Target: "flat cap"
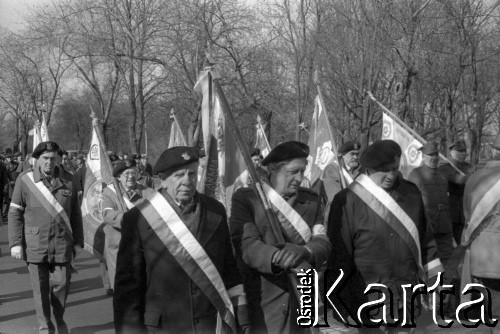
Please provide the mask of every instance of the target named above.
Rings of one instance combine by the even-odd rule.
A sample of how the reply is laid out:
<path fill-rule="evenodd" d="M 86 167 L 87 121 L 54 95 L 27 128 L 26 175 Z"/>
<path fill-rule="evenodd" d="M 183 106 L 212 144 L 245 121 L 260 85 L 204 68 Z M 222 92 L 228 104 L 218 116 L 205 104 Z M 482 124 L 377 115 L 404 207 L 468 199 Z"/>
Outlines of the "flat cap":
<path fill-rule="evenodd" d="M 420 148 L 418 149 L 425 155 L 432 155 L 438 153 L 439 153 L 439 148 L 437 143 L 435 142 L 428 142 L 425 144 Z"/>
<path fill-rule="evenodd" d="M 161 154 L 156 163 L 153 169 L 153 173 L 156 174 L 194 162 L 199 160 L 199 150 L 193 147 L 177 146 L 168 149 Z"/>
<path fill-rule="evenodd" d="M 467 149 L 467 147 L 464 140 L 460 139 L 456 140 L 448 147 L 451 150 L 462 151 L 466 151 Z"/>
<path fill-rule="evenodd" d="M 255 156 L 259 156 L 261 155 L 261 151 L 260 148 L 255 148 L 251 151 L 250 155 L 251 157 Z"/>
<path fill-rule="evenodd" d="M 273 149 L 262 161 L 262 165 L 266 166 L 270 163 L 279 162 L 292 159 L 301 158 L 307 158 L 309 154 L 309 146 L 303 143 L 296 141 L 289 141 L 280 144 Z"/>
<path fill-rule="evenodd" d="M 61 155 L 61 151 L 57 143 L 50 141 L 45 141 L 47 142 L 42 142 L 37 145 L 32 154 L 32 158 L 38 159 L 43 153 L 48 152 L 55 152 L 59 155 Z"/>
<path fill-rule="evenodd" d="M 395 162 L 397 158 L 401 157 L 402 153 L 401 147 L 395 141 L 386 139 L 388 140 L 382 140 L 375 142 L 366 148 L 362 154 L 360 158 L 360 163 L 364 168 L 377 169 L 391 163 Z"/>
<path fill-rule="evenodd" d="M 339 148 L 338 153 L 342 155 L 346 154 L 349 152 L 356 150 L 360 150 L 361 146 L 358 142 L 351 141 L 347 141 L 349 142 L 346 142 Z"/>
<path fill-rule="evenodd" d="M 131 168 L 136 167 L 136 163 L 135 160 L 131 159 L 125 159 L 127 160 L 117 162 L 114 167 L 113 172 L 113 177 L 118 177 L 121 173 L 127 169 Z"/>

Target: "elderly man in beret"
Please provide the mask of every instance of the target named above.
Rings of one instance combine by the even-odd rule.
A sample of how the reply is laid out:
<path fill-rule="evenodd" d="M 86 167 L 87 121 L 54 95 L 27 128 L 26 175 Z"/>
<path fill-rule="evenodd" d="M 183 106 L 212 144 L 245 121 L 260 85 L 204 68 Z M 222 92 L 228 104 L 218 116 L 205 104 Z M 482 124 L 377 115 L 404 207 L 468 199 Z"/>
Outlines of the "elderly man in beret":
<path fill-rule="evenodd" d="M 9 228 L 9 242 L 13 258 L 26 260 L 31 279 L 39 328 L 40 333 L 55 333 L 55 326 L 51 319 L 51 313 L 53 313 L 58 333 L 68 333 L 68 328 L 63 318 L 67 296 L 69 291 L 71 271 L 70 266 L 73 257 L 79 254 L 83 245 L 83 236 L 82 217 L 73 176 L 62 169 L 56 164 L 57 156 L 61 152 L 56 142 L 47 141 L 39 144 L 34 150 L 32 155 L 36 160 L 35 166 L 19 176 L 16 182 L 8 216 Z"/>
<path fill-rule="evenodd" d="M 453 240 L 453 232 L 448 193 L 448 182 L 451 181 L 461 184 L 465 184 L 466 178 L 458 175 L 455 178 L 453 174 L 445 174 L 438 168 L 439 162 L 439 148 L 437 142 L 428 142 L 420 148 L 423 159 L 423 165 L 412 170 L 408 176 L 408 180 L 416 184 L 422 194 L 423 201 L 427 220 L 434 232 L 434 236 L 438 247 L 438 254 L 445 267 L 454 249 Z"/>
<path fill-rule="evenodd" d="M 109 295 L 113 294 L 118 250 L 121 238 L 121 230 L 124 213 L 134 207 L 135 203 L 140 199 L 149 196 L 153 194 L 153 189 L 138 183 L 137 180 L 139 173 L 135 160 L 129 158 L 129 160 L 117 162 L 113 170 L 113 177 L 118 179 L 118 183 L 123 197 L 122 203 L 126 205 L 123 209 L 113 184 L 111 182 L 103 191 L 103 197 L 102 210 L 105 238 L 105 255 L 110 288 L 106 291 Z"/>
<path fill-rule="evenodd" d="M 118 255 L 114 297 L 114 320 L 117 333 L 144 333 L 148 332 L 175 333 L 213 333 L 218 328 L 225 332 L 236 332 L 238 323 L 243 329 L 247 326 L 246 301 L 240 276 L 236 265 L 229 234 L 225 209 L 221 203 L 196 191 L 199 155 L 196 148 L 179 146 L 170 148 L 161 154 L 153 170 L 161 178 L 161 188 L 150 197 L 141 201 L 123 215 L 122 234 Z"/>
<path fill-rule="evenodd" d="M 394 316 L 400 319 L 404 308 L 412 312 L 410 299 L 404 306 L 402 284 L 419 284 L 419 279 L 426 282 L 426 277 L 435 277 L 442 268 L 440 261 L 437 257 L 436 246 L 426 222 L 420 191 L 415 185 L 403 179 L 399 173 L 400 158 L 402 153 L 400 146 L 392 140 L 382 140 L 372 144 L 363 153 L 360 160 L 364 173 L 359 175 L 354 182 L 335 196 L 328 220 L 328 235 L 333 246 L 333 250 L 327 266 L 332 269 L 335 277 L 329 279 L 329 285 L 333 283 L 341 268 L 349 280 L 341 295 L 346 302 L 347 308 L 342 310 L 343 316 L 357 319 L 357 312 L 360 305 L 368 300 L 379 298 L 372 293 L 367 297 L 363 294 L 365 286 L 372 283 L 382 284 L 389 288 L 393 294 L 393 303 L 396 307 Z M 381 318 L 381 311 L 377 309 L 369 313 L 361 313 L 363 322 L 369 323 L 373 317 Z M 407 229 L 413 225 L 416 229 Z"/>
<path fill-rule="evenodd" d="M 300 187 L 306 167 L 310 148 L 301 142 L 291 141 L 280 144 L 271 151 L 261 163 L 268 168 L 269 175 L 263 185 L 280 225 L 285 244 L 278 244 L 270 226 L 262 203 L 254 187 L 238 189 L 232 198 L 230 228 L 239 268 L 242 273 L 249 304 L 251 329 L 258 333 L 292 333 L 305 331 L 297 325 L 298 309 L 298 302 L 289 284 L 287 271 L 305 262 L 317 268 L 324 264 L 331 251 L 331 246 L 325 234 L 323 209 L 318 195 L 312 190 Z"/>
<path fill-rule="evenodd" d="M 465 224 L 463 209 L 463 200 L 465 185 L 465 180 L 461 180 L 460 175 L 450 164 L 451 163 L 467 176 L 473 173 L 474 169 L 472 165 L 466 161 L 467 153 L 467 147 L 464 140 L 458 139 L 449 146 L 450 157 L 449 158 L 450 163 L 441 164 L 439 167 L 440 172 L 446 175 L 448 180 L 448 188 L 450 211 L 452 223 L 453 235 L 456 243 L 460 244 L 462 234 Z M 453 182 L 458 179 L 460 182 Z"/>

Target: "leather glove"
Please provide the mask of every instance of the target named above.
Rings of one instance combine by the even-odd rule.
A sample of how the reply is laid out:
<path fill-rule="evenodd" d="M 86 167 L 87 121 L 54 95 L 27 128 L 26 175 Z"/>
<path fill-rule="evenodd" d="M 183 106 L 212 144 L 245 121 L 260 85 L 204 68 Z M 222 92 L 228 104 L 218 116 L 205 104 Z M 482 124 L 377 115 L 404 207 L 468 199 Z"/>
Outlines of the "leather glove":
<path fill-rule="evenodd" d="M 11 256 L 16 259 L 22 259 L 22 247 L 18 245 L 19 246 L 13 246 L 11 249 Z"/>
<path fill-rule="evenodd" d="M 308 260 L 312 254 L 311 254 L 309 250 L 303 246 L 296 245 L 291 243 L 286 243 L 284 247 L 276 253 L 273 257 L 273 261 L 276 265 L 285 270 L 289 268 L 297 265 L 303 260 Z"/>

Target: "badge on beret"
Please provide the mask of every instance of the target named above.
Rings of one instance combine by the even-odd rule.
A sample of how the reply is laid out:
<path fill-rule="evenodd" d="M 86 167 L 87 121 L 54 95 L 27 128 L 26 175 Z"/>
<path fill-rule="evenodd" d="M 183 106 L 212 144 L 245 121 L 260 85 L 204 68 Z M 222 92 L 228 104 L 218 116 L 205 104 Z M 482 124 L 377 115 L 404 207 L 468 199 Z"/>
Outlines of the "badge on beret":
<path fill-rule="evenodd" d="M 52 150 L 53 148 L 52 149 L 52 144 L 53 143 L 50 142 L 46 143 L 46 150 Z"/>
<path fill-rule="evenodd" d="M 191 158 L 187 152 L 186 152 L 182 154 L 182 157 L 185 158 L 183 159 L 187 161 L 188 160 Z"/>
<path fill-rule="evenodd" d="M 360 149 L 360 145 L 358 143 L 354 143 L 354 148 L 355 150 L 359 150 Z"/>

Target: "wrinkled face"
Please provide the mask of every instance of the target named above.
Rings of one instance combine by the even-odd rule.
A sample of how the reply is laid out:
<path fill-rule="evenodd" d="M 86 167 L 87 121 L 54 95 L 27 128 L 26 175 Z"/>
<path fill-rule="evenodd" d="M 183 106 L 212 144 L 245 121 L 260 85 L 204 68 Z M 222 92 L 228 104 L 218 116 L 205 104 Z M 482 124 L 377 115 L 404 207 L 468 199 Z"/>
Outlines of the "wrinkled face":
<path fill-rule="evenodd" d="M 176 201 L 182 205 L 191 202 L 196 192 L 197 181 L 198 177 L 198 169 L 199 163 L 195 161 L 190 163 L 186 165 L 180 166 L 172 171 L 162 182 L 162 186 L 167 189 L 168 194 Z"/>
<path fill-rule="evenodd" d="M 279 193 L 284 196 L 291 196 L 296 193 L 302 181 L 307 164 L 306 158 L 296 158 L 289 161 L 283 164 L 277 169 L 271 169 L 271 183 L 274 189 Z"/>
<path fill-rule="evenodd" d="M 132 189 L 134 189 L 137 183 L 138 170 L 134 167 L 125 170 L 120 174 L 119 179 L 120 181 L 124 186 L 127 190 Z"/>
<path fill-rule="evenodd" d="M 460 162 L 464 162 L 466 158 L 467 154 L 467 150 L 451 150 L 451 152 L 450 153 L 452 158 Z"/>
<path fill-rule="evenodd" d="M 423 160 L 424 164 L 431 168 L 437 168 L 439 161 L 439 154 L 437 153 L 435 153 L 430 155 L 424 154 L 423 155 Z"/>
<path fill-rule="evenodd" d="M 84 165 L 84 160 L 82 159 L 77 159 L 77 164 L 80 168 L 81 167 Z"/>
<path fill-rule="evenodd" d="M 397 179 L 400 163 L 400 158 L 396 158 L 394 162 L 386 165 L 384 167 L 377 170 L 371 170 L 373 169 L 368 170 L 368 175 L 372 180 L 375 183 L 382 188 L 386 190 L 391 188 L 394 184 Z"/>
<path fill-rule="evenodd" d="M 253 163 L 255 167 L 259 167 L 261 166 L 261 162 L 262 160 L 260 156 L 258 155 L 254 156 L 251 157 Z"/>
<path fill-rule="evenodd" d="M 57 161 L 58 154 L 55 152 L 46 152 L 42 154 L 41 154 L 37 160 L 37 165 L 40 167 L 41 171 L 48 175 L 52 175 Z"/>
<path fill-rule="evenodd" d="M 351 169 L 354 169 L 358 167 L 359 165 L 359 151 L 357 150 L 353 150 L 343 155 L 343 159 L 345 164 Z"/>

